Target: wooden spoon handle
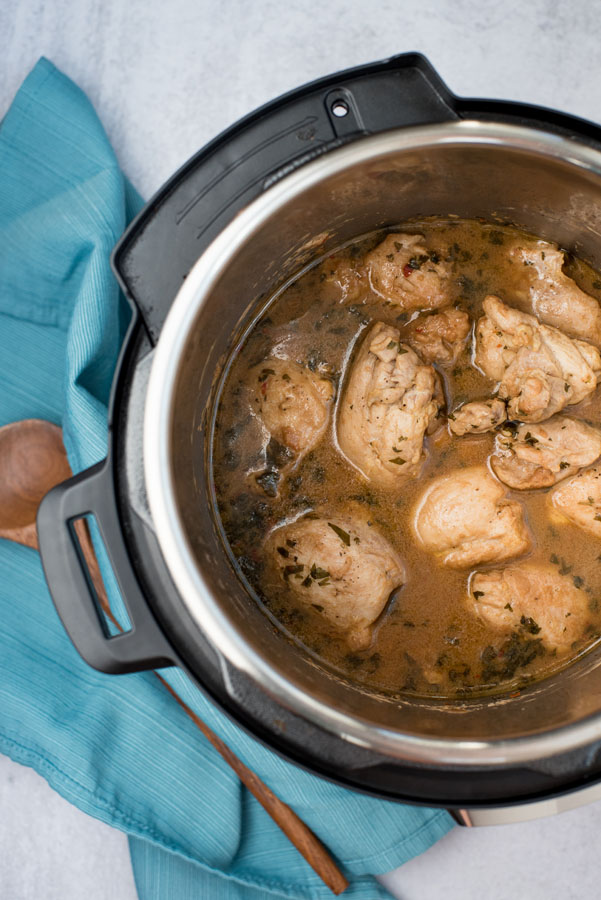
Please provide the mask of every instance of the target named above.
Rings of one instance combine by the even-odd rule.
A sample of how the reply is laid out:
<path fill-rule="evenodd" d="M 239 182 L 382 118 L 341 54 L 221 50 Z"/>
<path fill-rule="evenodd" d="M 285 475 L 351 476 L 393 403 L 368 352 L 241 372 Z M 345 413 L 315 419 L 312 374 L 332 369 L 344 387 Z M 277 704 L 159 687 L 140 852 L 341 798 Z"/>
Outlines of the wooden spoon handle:
<path fill-rule="evenodd" d="M 216 750 L 236 773 L 241 781 L 259 802 L 330 890 L 336 895 L 343 893 L 350 884 L 318 838 L 290 807 L 277 797 L 264 782 L 235 755 L 232 751 L 180 697 L 156 670 L 154 674 Z M 74 525 L 102 611 L 120 632 L 124 630 L 112 613 L 96 558 L 86 521 L 80 518 Z"/>
<path fill-rule="evenodd" d="M 236 773 L 241 781 L 259 802 L 330 890 L 337 895 L 343 893 L 350 884 L 318 838 L 290 807 L 277 797 L 265 783 L 234 754 L 231 750 L 185 703 L 159 673 L 155 672 L 156 676 L 212 745 Z"/>
<path fill-rule="evenodd" d="M 86 564 L 88 573 L 95 591 L 97 599 L 103 613 L 121 633 L 123 628 L 115 617 L 111 609 L 105 589 L 104 584 L 92 542 L 88 524 L 85 518 L 78 518 L 73 524 Z"/>

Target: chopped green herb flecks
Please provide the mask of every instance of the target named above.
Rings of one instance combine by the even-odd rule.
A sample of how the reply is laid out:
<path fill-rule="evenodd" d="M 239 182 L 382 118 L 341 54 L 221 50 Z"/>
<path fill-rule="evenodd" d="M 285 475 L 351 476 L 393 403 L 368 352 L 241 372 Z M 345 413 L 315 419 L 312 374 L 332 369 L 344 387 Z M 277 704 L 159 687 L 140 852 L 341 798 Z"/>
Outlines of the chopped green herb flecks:
<path fill-rule="evenodd" d="M 541 628 L 534 620 L 533 618 L 522 615 L 520 619 L 520 623 L 526 632 L 533 634 L 537 634 L 540 632 Z"/>
<path fill-rule="evenodd" d="M 272 470 L 268 470 L 256 477 L 256 481 L 268 497 L 274 497 L 277 495 L 278 485 L 280 478 L 279 472 Z"/>
<path fill-rule="evenodd" d="M 561 564 L 559 570 L 559 575 L 567 575 L 572 572 L 573 566 L 568 566 L 566 562 L 562 556 L 561 560 Z"/>
<path fill-rule="evenodd" d="M 333 530 L 346 546 L 349 547 L 350 545 L 350 535 L 340 527 L 332 523 L 328 522 L 328 526 Z"/>
<path fill-rule="evenodd" d="M 482 673 L 481 677 L 483 684 L 496 683 L 504 679 L 512 678 L 518 669 L 528 666 L 537 657 L 545 654 L 545 649 L 541 638 L 530 638 L 518 632 L 513 632 L 510 638 L 498 649 L 490 645 L 482 652 Z"/>

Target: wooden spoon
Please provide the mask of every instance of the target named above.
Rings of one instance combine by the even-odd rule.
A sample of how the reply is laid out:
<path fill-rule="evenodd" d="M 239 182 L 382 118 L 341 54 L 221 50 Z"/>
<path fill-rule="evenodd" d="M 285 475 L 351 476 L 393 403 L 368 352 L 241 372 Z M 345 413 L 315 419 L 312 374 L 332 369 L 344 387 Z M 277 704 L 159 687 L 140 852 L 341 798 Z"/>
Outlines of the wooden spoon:
<path fill-rule="evenodd" d="M 45 494 L 54 486 L 72 476 L 62 440 L 62 433 L 59 427 L 47 421 L 32 419 L 10 424 L 0 428 L 0 536 L 38 550 L 38 545 L 35 521 L 38 506 Z M 158 672 L 153 672 L 207 739 L 225 760 L 332 892 L 337 895 L 345 891 L 349 883 L 321 842 L 291 808 L 277 797 L 258 776 L 241 761 L 231 750 L 184 702 Z M 75 528 L 102 611 L 119 630 L 123 630 L 111 611 L 85 519 L 75 521 Z"/>

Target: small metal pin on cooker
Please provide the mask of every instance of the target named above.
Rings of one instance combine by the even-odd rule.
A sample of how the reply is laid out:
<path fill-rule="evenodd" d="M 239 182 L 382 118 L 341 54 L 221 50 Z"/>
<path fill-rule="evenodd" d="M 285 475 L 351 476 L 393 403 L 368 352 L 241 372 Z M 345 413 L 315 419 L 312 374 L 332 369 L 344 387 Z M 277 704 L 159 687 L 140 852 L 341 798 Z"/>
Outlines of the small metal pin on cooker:
<path fill-rule="evenodd" d="M 349 112 L 349 108 L 347 103 L 343 100 L 339 100 L 334 102 L 331 109 L 333 115 L 339 118 L 346 116 Z"/>
<path fill-rule="evenodd" d="M 324 101 L 330 122 L 336 136 L 341 137 L 366 131 L 351 92 L 345 89 L 334 89 L 325 96 Z"/>

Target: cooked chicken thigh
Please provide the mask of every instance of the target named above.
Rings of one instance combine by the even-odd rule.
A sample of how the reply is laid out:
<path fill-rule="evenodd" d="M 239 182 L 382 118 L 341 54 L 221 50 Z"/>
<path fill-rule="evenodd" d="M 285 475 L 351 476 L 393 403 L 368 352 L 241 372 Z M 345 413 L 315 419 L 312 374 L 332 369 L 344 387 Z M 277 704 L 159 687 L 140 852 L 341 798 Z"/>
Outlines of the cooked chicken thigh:
<path fill-rule="evenodd" d="M 555 489 L 551 496 L 551 501 L 555 510 L 574 524 L 596 537 L 601 538 L 601 466 L 596 466 L 580 473 Z"/>
<path fill-rule="evenodd" d="M 345 634 L 349 645 L 356 649 L 366 648 L 371 641 L 373 623 L 380 615 L 392 592 L 404 583 L 404 570 L 403 563 L 391 546 L 374 528 L 359 520 L 334 516 L 327 518 L 305 518 L 278 528 L 268 538 L 268 553 L 282 580 L 297 599 L 314 609 L 330 623 Z"/>
<path fill-rule="evenodd" d="M 294 465 L 318 443 L 327 428 L 334 397 L 334 387 L 330 380 L 292 361 L 271 357 L 249 371 L 247 383 L 250 389 L 250 408 L 255 420 L 258 435 L 264 446 L 264 461 L 261 468 L 254 469 L 255 483 L 269 496 L 276 496 L 282 472 Z"/>
<path fill-rule="evenodd" d="M 601 431 L 579 420 L 557 415 L 544 423 L 527 425 L 523 424 L 514 429 L 504 429 L 497 435 L 495 451 L 490 460 L 493 470 L 499 479 L 513 489 L 523 490 L 547 487 L 574 473 L 581 467 L 590 465 L 601 456 Z"/>
<path fill-rule="evenodd" d="M 449 428 L 453 434 L 461 436 L 467 434 L 478 434 L 492 431 L 507 419 L 506 403 L 496 398 L 485 401 L 474 401 L 466 403 L 449 414 Z"/>
<path fill-rule="evenodd" d="M 470 319 L 468 313 L 460 308 L 454 307 L 449 307 L 431 315 L 420 316 L 407 325 L 402 332 L 403 338 L 420 356 L 426 362 L 445 364 L 454 363 L 465 346 L 470 330 Z"/>
<path fill-rule="evenodd" d="M 498 297 L 488 296 L 482 305 L 486 314 L 476 325 L 477 342 L 475 362 L 486 375 L 499 381 L 499 398 L 508 400 L 508 417 L 530 422 L 541 421 L 562 410 L 566 405 L 578 403 L 593 392 L 601 375 L 601 356 L 596 348 L 581 341 L 571 339 L 555 328 L 540 324 L 535 317 L 505 305 Z"/>
<path fill-rule="evenodd" d="M 405 310 L 432 309 L 447 305 L 452 300 L 450 290 L 451 272 L 446 263 L 440 259 L 437 253 L 428 249 L 422 235 L 399 234 L 389 234 L 384 240 L 365 256 L 364 263 L 367 269 L 371 288 L 380 296 Z"/>
<path fill-rule="evenodd" d="M 520 555 L 530 549 L 530 539 L 520 503 L 507 499 L 504 487 L 493 478 L 484 466 L 476 466 L 456 471 L 433 481 L 422 496 L 417 507 L 414 522 L 416 533 L 420 542 L 446 565 L 458 568 L 474 566 L 480 563 L 504 560 Z"/>
<path fill-rule="evenodd" d="M 253 392 L 251 406 L 253 413 L 258 416 L 271 437 L 287 447 L 299 458 L 313 448 L 321 437 L 327 425 L 334 394 L 332 382 L 293 361 L 270 357 L 249 371 L 248 382 Z"/>
<path fill-rule="evenodd" d="M 422 463 L 424 434 L 436 416 L 442 401 L 437 375 L 431 365 L 424 365 L 411 348 L 399 342 L 400 330 L 379 321 L 368 330 L 353 364 L 341 399 L 338 423 L 338 442 L 341 450 L 368 480 L 383 486 L 393 487 L 418 474 Z"/>
<path fill-rule="evenodd" d="M 601 346 L 601 307 L 598 301 L 580 289 L 576 283 L 563 272 L 564 254 L 555 244 L 540 241 L 526 247 L 520 246 L 513 249 L 510 256 L 527 266 L 530 279 L 529 295 L 535 315 L 543 322 L 561 330 L 569 336 L 581 339 L 597 346 Z"/>
<path fill-rule="evenodd" d="M 470 585 L 470 602 L 475 613 L 486 623 L 502 631 L 509 632 L 517 629 L 538 636 L 546 647 L 561 652 L 569 650 L 573 642 L 582 636 L 590 618 L 588 610 L 588 595 L 581 589 L 575 588 L 573 581 L 549 566 L 540 564 L 525 563 L 506 567 L 501 570 L 477 573 L 472 577 Z"/>

